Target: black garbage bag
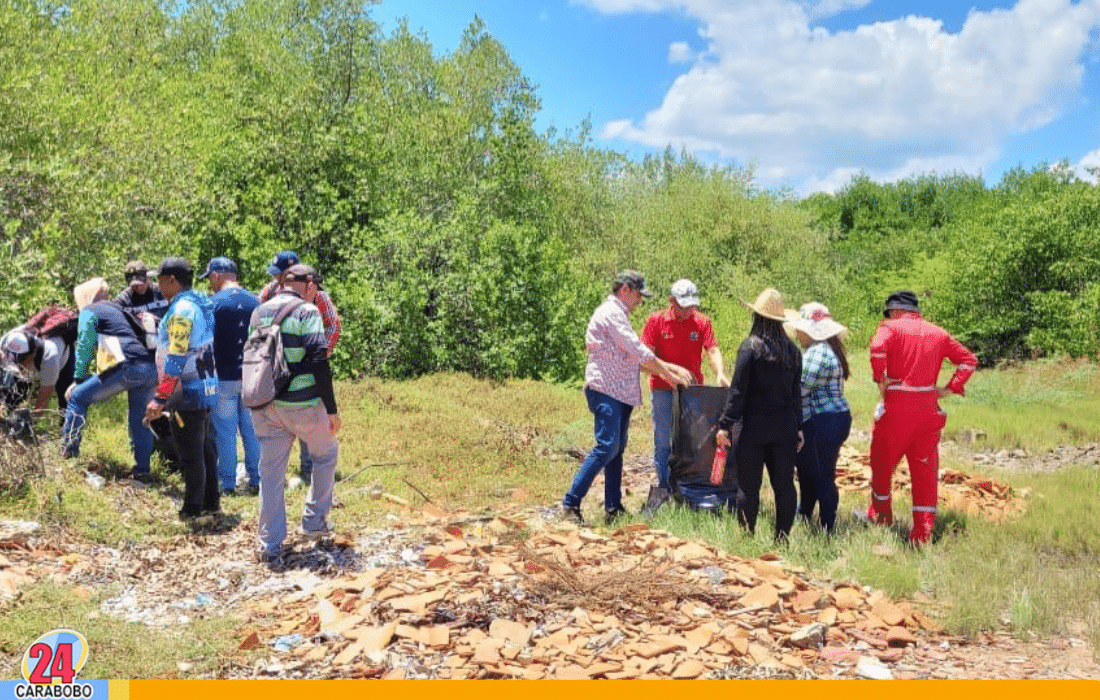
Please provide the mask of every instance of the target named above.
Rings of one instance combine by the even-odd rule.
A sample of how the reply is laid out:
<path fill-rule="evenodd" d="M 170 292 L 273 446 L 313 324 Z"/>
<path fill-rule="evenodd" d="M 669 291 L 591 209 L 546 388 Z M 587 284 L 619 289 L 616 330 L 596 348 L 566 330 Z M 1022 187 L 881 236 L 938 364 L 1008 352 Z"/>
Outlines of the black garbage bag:
<path fill-rule="evenodd" d="M 735 462 L 732 453 L 728 456 L 723 478 L 719 485 L 711 484 L 711 473 L 716 449 L 715 436 L 717 423 L 725 406 L 728 389 L 720 386 L 692 386 L 676 389 L 674 397 L 671 437 L 672 451 L 669 464 L 671 496 L 677 502 L 696 509 L 709 511 L 718 514 L 724 508 L 732 510 L 736 507 L 738 488 Z"/>
<path fill-rule="evenodd" d="M 154 433 L 154 452 L 160 455 L 167 469 L 171 472 L 182 472 L 182 465 L 177 444 L 174 436 L 171 431 L 169 420 L 170 413 L 166 413 L 149 423 L 149 429 Z"/>

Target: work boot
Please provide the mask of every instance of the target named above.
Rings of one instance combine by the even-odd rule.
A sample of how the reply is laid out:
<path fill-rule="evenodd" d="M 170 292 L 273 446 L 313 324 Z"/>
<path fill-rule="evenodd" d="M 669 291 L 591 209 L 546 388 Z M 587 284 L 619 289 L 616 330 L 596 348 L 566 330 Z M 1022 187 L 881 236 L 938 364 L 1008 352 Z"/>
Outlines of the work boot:
<path fill-rule="evenodd" d="M 925 545 L 931 542 L 935 524 L 936 516 L 936 512 L 918 511 L 912 512 L 913 520 L 913 526 L 910 535 L 909 540 L 912 545 L 917 546 Z"/>
<path fill-rule="evenodd" d="M 560 511 L 560 516 L 563 520 L 574 523 L 578 525 L 584 525 L 585 523 L 581 509 L 578 507 L 567 506 L 563 504 Z"/>
<path fill-rule="evenodd" d="M 893 524 L 892 504 L 891 500 L 879 500 L 872 494 L 871 500 L 866 516 L 869 521 L 875 524 L 888 526 Z"/>

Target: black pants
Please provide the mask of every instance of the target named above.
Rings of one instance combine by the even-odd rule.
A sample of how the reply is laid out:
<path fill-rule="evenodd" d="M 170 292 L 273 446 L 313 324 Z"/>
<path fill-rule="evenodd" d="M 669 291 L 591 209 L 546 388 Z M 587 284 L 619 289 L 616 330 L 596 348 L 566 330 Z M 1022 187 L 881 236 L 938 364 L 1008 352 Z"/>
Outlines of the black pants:
<path fill-rule="evenodd" d="M 743 435 L 737 449 L 737 470 L 740 489 L 737 506 L 738 518 L 750 532 L 754 532 L 759 509 L 760 492 L 764 467 L 767 468 L 776 504 L 775 529 L 777 539 L 786 539 L 794 522 L 797 498 L 794 483 L 794 469 L 797 452 L 797 436 L 768 443 L 754 443 Z"/>
<path fill-rule="evenodd" d="M 217 470 L 218 463 L 216 445 L 209 409 L 194 410 L 176 410 L 170 422 L 180 458 L 185 487 L 181 516 L 189 517 L 220 510 L 220 494 Z"/>

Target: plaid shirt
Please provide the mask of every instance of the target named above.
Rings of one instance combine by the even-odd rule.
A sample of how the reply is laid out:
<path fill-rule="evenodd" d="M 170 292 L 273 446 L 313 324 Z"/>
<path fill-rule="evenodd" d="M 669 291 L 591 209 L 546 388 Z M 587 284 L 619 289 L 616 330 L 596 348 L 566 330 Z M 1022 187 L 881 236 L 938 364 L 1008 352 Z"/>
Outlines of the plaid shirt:
<path fill-rule="evenodd" d="M 844 413 L 850 410 L 849 405 L 843 395 L 843 371 L 838 358 L 827 342 L 816 342 L 805 351 L 801 378 L 802 392 L 802 418 L 803 422 L 815 415 L 827 413 Z"/>
<path fill-rule="evenodd" d="M 642 396 L 639 373 L 641 365 L 653 359 L 655 355 L 638 337 L 630 323 L 626 305 L 612 294 L 593 313 L 586 331 L 586 345 L 588 352 L 588 361 L 585 372 L 585 386 L 631 406 L 642 405 Z"/>

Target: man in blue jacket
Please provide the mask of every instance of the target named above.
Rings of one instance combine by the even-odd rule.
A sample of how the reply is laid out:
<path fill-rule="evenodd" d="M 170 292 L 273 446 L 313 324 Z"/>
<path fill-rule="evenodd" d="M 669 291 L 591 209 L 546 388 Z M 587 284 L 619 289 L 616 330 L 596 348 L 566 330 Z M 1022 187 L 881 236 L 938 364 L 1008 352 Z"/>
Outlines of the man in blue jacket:
<path fill-rule="evenodd" d="M 220 495 L 217 471 L 217 453 L 214 441 L 206 438 L 211 432 L 210 413 L 216 402 L 217 390 L 213 351 L 214 307 L 209 298 L 192 290 L 194 274 L 191 264 L 179 257 L 167 257 L 160 264 L 157 274 L 158 284 L 162 294 L 169 300 L 169 307 L 159 327 L 159 338 L 156 360 L 159 378 L 155 396 L 146 407 L 146 421 L 152 421 L 159 417 L 167 405 L 173 412 L 171 427 L 179 449 L 183 470 L 185 490 L 179 517 L 184 520 L 220 512 Z"/>

